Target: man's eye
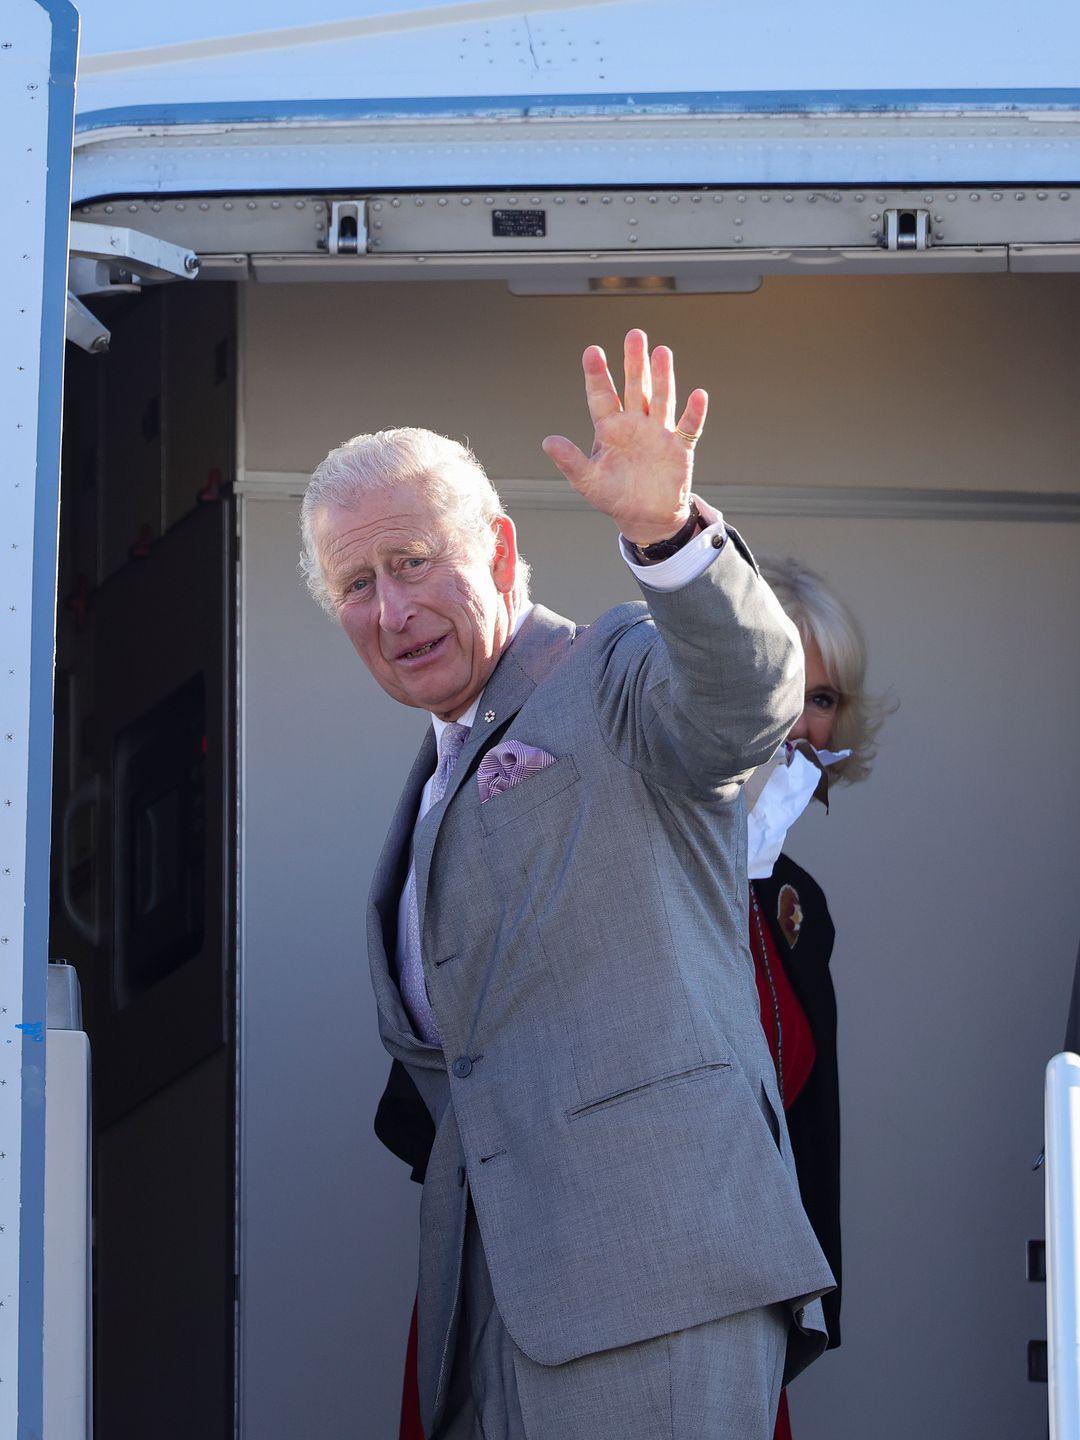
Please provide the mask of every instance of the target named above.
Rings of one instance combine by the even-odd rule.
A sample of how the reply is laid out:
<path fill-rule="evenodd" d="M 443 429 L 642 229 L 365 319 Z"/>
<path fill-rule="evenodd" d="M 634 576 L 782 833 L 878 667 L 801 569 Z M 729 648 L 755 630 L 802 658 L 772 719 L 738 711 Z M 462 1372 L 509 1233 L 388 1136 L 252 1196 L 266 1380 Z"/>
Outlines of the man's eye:
<path fill-rule="evenodd" d="M 371 581 L 366 577 L 358 577 L 349 584 L 347 591 L 348 594 L 356 594 L 363 593 L 368 587 Z"/>
<path fill-rule="evenodd" d="M 425 563 L 425 557 L 409 557 L 404 562 L 404 568 L 409 569 L 414 569 L 418 568 Z"/>

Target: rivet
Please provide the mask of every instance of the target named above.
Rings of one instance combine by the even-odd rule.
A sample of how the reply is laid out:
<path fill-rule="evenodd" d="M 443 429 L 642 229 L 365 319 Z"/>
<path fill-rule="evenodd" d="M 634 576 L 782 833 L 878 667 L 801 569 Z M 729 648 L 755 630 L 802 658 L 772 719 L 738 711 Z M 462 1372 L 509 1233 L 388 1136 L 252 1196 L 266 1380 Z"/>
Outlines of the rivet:
<path fill-rule="evenodd" d="M 993 192 L 991 198 L 995 201 L 999 201 L 1003 198 L 1001 192 Z"/>
<path fill-rule="evenodd" d="M 1037 194 L 1037 199 L 1041 201 L 1047 200 L 1048 196 L 1046 191 L 1038 191 Z"/>
<path fill-rule="evenodd" d="M 601 203 L 605 205 L 611 205 L 611 197 L 606 195 L 601 198 Z"/>
<path fill-rule="evenodd" d="M 279 210 L 281 207 L 281 200 L 271 200 L 271 208 L 274 210 Z"/>
<path fill-rule="evenodd" d="M 940 231 L 935 232 L 935 239 L 938 241 L 943 241 L 945 237 L 944 232 Z"/>
<path fill-rule="evenodd" d="M 973 202 L 978 202 L 981 197 L 979 192 L 971 192 L 969 198 Z"/>
<path fill-rule="evenodd" d="M 461 205 L 466 207 L 471 206 L 472 202 L 471 197 L 466 196 L 461 198 Z"/>
<path fill-rule="evenodd" d="M 114 207 L 111 205 L 105 205 L 105 213 L 110 214 L 114 213 Z"/>
<path fill-rule="evenodd" d="M 740 217 L 735 217 L 734 222 L 735 226 L 742 226 L 744 222 L 743 217 L 739 216 Z"/>
<path fill-rule="evenodd" d="M 417 263 L 425 263 L 427 257 L 423 255 L 417 255 L 415 258 Z"/>
<path fill-rule="evenodd" d="M 128 211 L 133 214 L 137 213 L 139 208 L 137 204 L 133 203 L 128 205 Z"/>
<path fill-rule="evenodd" d="M 627 223 L 631 226 L 637 226 L 639 222 L 638 221 L 637 217 L 630 217 Z"/>
<path fill-rule="evenodd" d="M 1021 191 L 1016 193 L 1014 198 L 1018 201 L 1022 201 L 1026 199 L 1026 193 Z"/>
<path fill-rule="evenodd" d="M 423 197 L 414 197 L 414 206 L 418 208 L 422 208 L 425 204 Z"/>
<path fill-rule="evenodd" d="M 856 202 L 860 204 L 864 202 L 865 196 L 861 193 L 857 193 L 854 198 Z"/>
<path fill-rule="evenodd" d="M 691 198 L 692 204 L 699 204 L 702 197 L 698 194 L 694 194 Z"/>
<path fill-rule="evenodd" d="M 538 196 L 534 196 L 530 198 L 530 204 L 534 206 L 539 206 L 541 203 L 541 198 Z"/>
<path fill-rule="evenodd" d="M 734 244 L 743 244 L 743 238 L 740 234 L 734 237 Z"/>
<path fill-rule="evenodd" d="M 234 207 L 233 202 L 229 201 L 225 201 L 223 207 L 224 211 L 232 211 Z"/>
<path fill-rule="evenodd" d="M 771 197 L 767 192 L 763 192 L 759 197 L 762 203 L 770 203 Z"/>
<path fill-rule="evenodd" d="M 875 199 L 878 204 L 884 204 L 887 197 L 883 194 L 875 195 Z"/>
<path fill-rule="evenodd" d="M 723 194 L 714 193 L 712 197 L 714 204 L 722 203 L 723 199 Z"/>
<path fill-rule="evenodd" d="M 313 204 L 313 209 L 314 213 L 322 213 L 324 208 L 323 204 L 321 202 L 317 202 Z"/>
<path fill-rule="evenodd" d="M 154 213 L 159 213 L 162 208 L 160 202 L 156 202 L 152 204 L 151 208 Z"/>
<path fill-rule="evenodd" d="M 679 196 L 673 194 L 668 196 L 669 202 L 674 204 L 679 202 Z"/>
<path fill-rule="evenodd" d="M 302 210 L 306 207 L 306 203 L 302 200 L 298 200 L 294 202 L 295 209 Z"/>
<path fill-rule="evenodd" d="M 176 211 L 181 212 L 186 211 L 186 205 L 182 202 L 175 204 Z"/>
<path fill-rule="evenodd" d="M 1063 191 L 1059 193 L 1059 200 L 1066 201 L 1070 199 L 1070 192 Z"/>
<path fill-rule="evenodd" d="M 437 204 L 441 207 L 446 207 L 448 203 L 447 199 L 444 197 L 440 197 Z"/>
<path fill-rule="evenodd" d="M 746 199 L 746 195 L 744 193 L 740 193 L 736 197 L 739 203 L 745 203 Z"/>
<path fill-rule="evenodd" d="M 636 234 L 628 236 L 628 240 L 631 245 L 638 243 L 639 238 Z"/>
<path fill-rule="evenodd" d="M 955 192 L 951 192 L 947 194 L 947 201 L 951 203 L 956 201 L 957 197 Z"/>
<path fill-rule="evenodd" d="M 518 197 L 512 196 L 508 198 L 507 203 L 512 206 L 518 204 Z"/>
<path fill-rule="evenodd" d="M 789 193 L 785 193 L 784 197 L 785 203 L 792 203 L 794 199 L 793 194 Z"/>
<path fill-rule="evenodd" d="M 880 212 L 874 212 L 870 214 L 870 219 L 874 222 L 878 222 L 880 219 Z"/>
<path fill-rule="evenodd" d="M 209 203 L 205 202 L 200 202 L 199 209 L 204 212 L 209 210 Z"/>
<path fill-rule="evenodd" d="M 493 196 L 488 195 L 484 197 L 484 203 L 488 205 L 493 205 L 495 202 Z"/>
<path fill-rule="evenodd" d="M 253 200 L 248 200 L 246 208 L 250 211 L 255 211 L 258 207 L 257 202 Z"/>
<path fill-rule="evenodd" d="M 940 224 L 944 223 L 944 218 L 941 214 L 937 214 L 933 217 L 936 224 Z"/>
<path fill-rule="evenodd" d="M 383 227 L 383 223 L 380 219 L 373 222 L 373 229 L 380 229 Z"/>
<path fill-rule="evenodd" d="M 635 197 L 632 195 L 625 195 L 624 198 L 624 203 L 628 204 L 635 204 Z"/>

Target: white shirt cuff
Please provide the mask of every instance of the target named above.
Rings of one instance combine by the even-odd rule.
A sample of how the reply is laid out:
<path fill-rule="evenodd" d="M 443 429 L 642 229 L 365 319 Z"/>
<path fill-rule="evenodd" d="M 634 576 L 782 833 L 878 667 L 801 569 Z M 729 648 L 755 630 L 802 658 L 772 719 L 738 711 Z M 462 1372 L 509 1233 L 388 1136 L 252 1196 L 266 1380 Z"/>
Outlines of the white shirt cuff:
<path fill-rule="evenodd" d="M 633 561 L 628 544 L 623 537 L 619 537 L 620 548 L 626 564 L 639 583 L 648 588 L 663 592 L 680 589 L 702 575 L 726 543 L 727 536 L 721 513 L 695 495 L 694 499 L 700 513 L 709 523 L 706 529 L 701 531 L 671 557 L 652 565 L 641 566 Z M 722 543 L 718 546 L 713 541 L 717 535 Z"/>

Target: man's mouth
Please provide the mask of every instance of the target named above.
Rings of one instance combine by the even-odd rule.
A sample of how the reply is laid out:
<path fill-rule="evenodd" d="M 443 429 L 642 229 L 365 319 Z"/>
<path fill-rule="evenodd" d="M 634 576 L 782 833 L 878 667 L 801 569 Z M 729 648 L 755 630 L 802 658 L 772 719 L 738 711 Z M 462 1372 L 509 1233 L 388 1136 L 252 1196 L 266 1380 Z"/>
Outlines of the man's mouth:
<path fill-rule="evenodd" d="M 428 654 L 439 645 L 444 637 L 437 637 L 436 639 L 414 648 L 400 653 L 397 658 L 399 660 L 409 660 L 416 659 Z"/>

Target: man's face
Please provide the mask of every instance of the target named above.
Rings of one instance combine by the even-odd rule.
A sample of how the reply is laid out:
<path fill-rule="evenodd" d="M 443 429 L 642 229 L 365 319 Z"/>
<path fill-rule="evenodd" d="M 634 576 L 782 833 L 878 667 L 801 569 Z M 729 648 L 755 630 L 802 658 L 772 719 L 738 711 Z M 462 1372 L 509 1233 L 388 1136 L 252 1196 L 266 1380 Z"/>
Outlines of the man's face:
<path fill-rule="evenodd" d="M 380 686 L 399 703 L 429 710 L 443 719 L 456 719 L 481 693 L 510 637 L 513 616 L 511 600 L 517 561 L 513 523 L 505 515 L 494 522 L 495 555 L 488 557 L 481 538 L 457 534 L 452 517 L 436 512 L 429 500 L 412 485 L 360 495 L 349 507 L 327 505 L 317 515 L 316 536 L 323 570 L 339 619 L 353 646 Z"/>

